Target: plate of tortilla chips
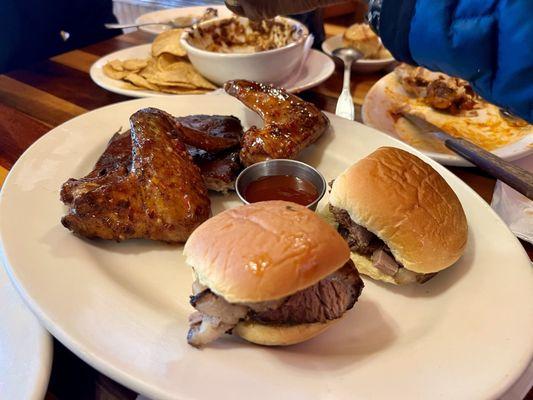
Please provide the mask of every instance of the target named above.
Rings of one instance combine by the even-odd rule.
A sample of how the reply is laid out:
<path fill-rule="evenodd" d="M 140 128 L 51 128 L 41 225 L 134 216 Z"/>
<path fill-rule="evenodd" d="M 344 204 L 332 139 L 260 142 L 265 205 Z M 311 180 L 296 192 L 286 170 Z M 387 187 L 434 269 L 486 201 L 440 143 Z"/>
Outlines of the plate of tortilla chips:
<path fill-rule="evenodd" d="M 183 29 L 172 29 L 158 35 L 151 44 L 136 46 L 115 52 L 102 57 L 91 66 L 90 75 L 95 83 L 105 89 L 116 93 L 132 97 L 166 96 L 180 94 L 196 94 L 209 92 L 217 88 L 216 86 L 201 75 L 188 60 L 186 51 L 180 46 L 180 39 Z"/>

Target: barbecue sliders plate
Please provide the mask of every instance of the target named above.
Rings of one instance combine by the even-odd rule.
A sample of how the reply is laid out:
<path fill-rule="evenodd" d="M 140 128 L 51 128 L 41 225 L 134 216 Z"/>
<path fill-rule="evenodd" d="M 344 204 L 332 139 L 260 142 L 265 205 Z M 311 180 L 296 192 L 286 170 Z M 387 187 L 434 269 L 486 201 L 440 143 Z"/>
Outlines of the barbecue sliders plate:
<path fill-rule="evenodd" d="M 305 207 L 287 201 L 265 201 L 227 210 L 208 220 L 195 230 L 185 245 L 184 252 L 187 264 L 193 267 L 195 279 L 190 304 L 198 311 L 190 317 L 191 325 L 188 335 L 189 344 L 200 347 L 231 331 L 251 342 L 266 345 L 290 345 L 310 339 L 326 329 L 334 321 L 342 317 L 356 302 L 364 285 L 349 256 L 350 252 L 346 242 L 327 222 Z"/>
<path fill-rule="evenodd" d="M 352 259 L 360 272 L 375 279 L 395 284 L 422 283 L 430 279 L 438 272 L 454 264 L 464 252 L 468 231 L 466 217 L 459 199 L 447 182 L 429 165 L 411 153 L 393 147 L 382 147 L 356 163 L 341 174 L 333 183 L 326 212 L 330 212 L 340 234 L 346 239 L 352 251 Z"/>
<path fill-rule="evenodd" d="M 226 335 L 199 350 L 186 343 L 189 325 L 192 273 L 182 254 L 183 246 L 140 240 L 122 242 L 85 240 L 73 235 L 58 223 L 66 209 L 59 200 L 59 186 L 70 177 L 87 175 L 115 132 L 128 126 L 130 115 L 145 107 L 156 107 L 178 117 L 194 114 L 233 115 L 240 119 L 245 129 L 261 125 L 261 119 L 235 98 L 221 94 L 216 96 L 184 96 L 131 100 L 90 111 L 55 128 L 33 144 L 12 167 L 0 194 L 0 255 L 17 290 L 47 330 L 80 358 L 110 378 L 152 399 L 190 399 L 275 400 L 374 399 L 443 399 L 463 400 L 500 398 L 524 372 L 533 355 L 533 270 L 523 247 L 485 201 L 448 170 L 408 146 L 366 126 L 327 113 L 332 128 L 297 157 L 319 170 L 328 182 L 381 146 L 391 146 L 407 150 L 421 158 L 444 178 L 459 198 L 469 222 L 469 235 L 465 252 L 455 265 L 422 285 L 395 286 L 364 278 L 365 288 L 354 308 L 313 339 L 292 346 L 274 347 L 251 345 L 235 335 Z M 242 205 L 236 195 L 210 194 L 213 215 Z"/>

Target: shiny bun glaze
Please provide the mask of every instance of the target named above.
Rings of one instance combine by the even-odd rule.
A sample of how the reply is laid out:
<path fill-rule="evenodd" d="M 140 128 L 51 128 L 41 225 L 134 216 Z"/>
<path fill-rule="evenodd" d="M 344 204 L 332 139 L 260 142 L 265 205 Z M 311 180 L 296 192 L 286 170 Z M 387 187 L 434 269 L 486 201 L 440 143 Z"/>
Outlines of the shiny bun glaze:
<path fill-rule="evenodd" d="M 466 245 L 468 231 L 466 217 L 460 202 L 456 195 L 444 179 L 429 165 L 409 152 L 396 148 L 382 147 L 344 171 L 334 182 L 330 196 L 330 204 L 347 211 L 354 222 L 363 226 L 383 240 L 389 247 L 396 260 L 409 270 L 418 273 L 434 273 L 446 268 L 456 262 L 463 253 Z"/>
<path fill-rule="evenodd" d="M 304 207 L 293 203 L 281 201 L 266 201 L 226 210 L 205 222 L 192 233 L 184 248 L 187 263 L 192 266 L 200 282 L 231 303 L 259 302 L 279 299 L 311 286 L 340 268 L 348 261 L 350 252 L 346 243 L 334 228 L 313 212 Z"/>

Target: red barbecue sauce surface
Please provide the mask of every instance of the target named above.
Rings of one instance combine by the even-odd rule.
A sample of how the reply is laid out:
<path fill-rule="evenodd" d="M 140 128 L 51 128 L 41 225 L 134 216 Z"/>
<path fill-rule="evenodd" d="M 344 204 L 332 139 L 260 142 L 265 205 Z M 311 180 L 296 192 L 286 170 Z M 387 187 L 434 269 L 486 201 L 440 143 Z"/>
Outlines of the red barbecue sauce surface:
<path fill-rule="evenodd" d="M 252 182 L 246 187 L 243 194 L 245 199 L 251 203 L 272 200 L 283 200 L 293 202 L 304 206 L 308 205 L 318 198 L 318 189 L 310 182 L 298 177 L 286 175 L 275 175 L 273 176 L 266 176 Z"/>

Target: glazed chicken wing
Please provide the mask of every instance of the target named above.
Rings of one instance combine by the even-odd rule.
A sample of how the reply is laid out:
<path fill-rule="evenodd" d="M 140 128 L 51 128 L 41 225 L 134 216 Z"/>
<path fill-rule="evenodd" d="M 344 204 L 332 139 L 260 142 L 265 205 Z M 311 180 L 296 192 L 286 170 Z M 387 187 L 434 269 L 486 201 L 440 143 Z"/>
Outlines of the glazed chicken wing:
<path fill-rule="evenodd" d="M 210 216 L 210 204 L 206 188 L 197 166 L 193 164 L 183 143 L 176 138 L 176 125 L 173 117 L 160 110 L 149 108 L 138 111 L 130 118 L 131 130 L 131 139 L 128 134 L 115 135 L 111 140 L 106 150 L 97 162 L 93 171 L 84 178 L 68 180 L 61 189 L 61 199 L 69 208 L 68 214 L 62 218 L 63 225 L 77 234 L 87 237 L 120 240 L 132 238 L 145 238 L 170 242 L 183 242 L 197 226 Z"/>
<path fill-rule="evenodd" d="M 253 126 L 244 133 L 240 155 L 241 161 L 247 166 L 266 159 L 289 158 L 294 158 L 305 148 L 314 142 L 327 130 L 329 122 L 326 116 L 315 106 L 281 89 L 267 85 L 244 80 L 235 80 L 226 82 L 224 87 L 226 92 L 239 100 L 259 115 L 264 121 L 264 128 L 258 128 Z"/>
<path fill-rule="evenodd" d="M 243 129 L 239 119 L 233 116 L 209 115 L 191 115 L 175 119 L 184 127 L 195 131 L 196 136 L 204 135 L 193 141 L 189 136 L 192 131 L 186 132 L 188 137 L 182 140 L 187 144 L 187 149 L 195 164 L 199 166 L 206 185 L 209 190 L 221 192 L 226 192 L 233 189 L 235 180 L 243 167 L 239 158 L 240 143 L 243 133 Z M 221 143 L 220 139 L 224 140 L 227 145 L 225 149 L 218 151 L 216 145 Z"/>

